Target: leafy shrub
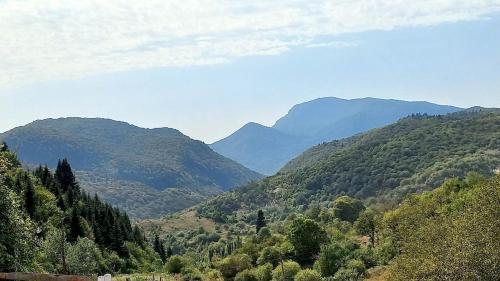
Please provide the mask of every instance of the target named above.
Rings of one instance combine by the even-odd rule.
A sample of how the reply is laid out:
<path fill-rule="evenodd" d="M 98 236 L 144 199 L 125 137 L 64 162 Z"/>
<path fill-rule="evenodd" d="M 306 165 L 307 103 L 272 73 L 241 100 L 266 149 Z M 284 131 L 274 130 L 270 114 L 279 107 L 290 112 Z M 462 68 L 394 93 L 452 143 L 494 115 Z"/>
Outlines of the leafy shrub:
<path fill-rule="evenodd" d="M 254 274 L 258 281 L 271 281 L 272 279 L 272 274 L 273 266 L 269 263 L 267 263 L 267 264 L 259 266 L 253 270 L 254 272 Z"/>
<path fill-rule="evenodd" d="M 168 259 L 165 265 L 165 270 L 170 273 L 176 274 L 181 273 L 181 272 L 186 265 L 186 263 L 182 256 L 174 255 Z"/>
<path fill-rule="evenodd" d="M 236 275 L 234 281 L 258 281 L 258 280 L 253 271 L 249 269 L 246 269 Z"/>
<path fill-rule="evenodd" d="M 183 281 L 200 281 L 202 280 L 202 276 L 201 272 L 197 269 L 193 267 L 187 266 L 185 266 L 182 270 L 181 272 Z"/>
<path fill-rule="evenodd" d="M 272 280 L 275 281 L 293 281 L 296 274 L 301 270 L 300 266 L 297 262 L 293 261 L 285 261 L 282 268 L 279 264 L 272 272 Z"/>
<path fill-rule="evenodd" d="M 314 270 L 309 269 L 306 269 L 299 271 L 295 277 L 295 281 L 321 281 L 322 279 L 321 275 L 316 271 Z"/>
<path fill-rule="evenodd" d="M 225 280 L 230 280 L 236 276 L 236 274 L 252 267 L 252 262 L 251 258 L 247 255 L 243 254 L 235 254 L 237 255 L 232 255 L 225 258 L 219 262 L 217 266 Z"/>

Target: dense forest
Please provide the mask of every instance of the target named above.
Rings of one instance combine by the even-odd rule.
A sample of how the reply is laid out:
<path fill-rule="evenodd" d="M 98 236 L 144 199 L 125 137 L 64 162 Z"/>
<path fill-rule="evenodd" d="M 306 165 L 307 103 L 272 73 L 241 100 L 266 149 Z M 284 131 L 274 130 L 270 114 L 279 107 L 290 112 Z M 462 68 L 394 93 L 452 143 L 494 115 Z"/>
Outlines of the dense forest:
<path fill-rule="evenodd" d="M 78 274 L 89 274 L 111 272 L 151 271 L 161 261 L 159 256 L 148 243 L 144 234 L 137 226 L 133 227 L 126 213 L 81 190 L 76 180 L 70 165 L 66 159 L 59 161 L 53 174 L 47 167 L 39 167 L 33 171 L 24 170 L 15 156 L 4 142 L 0 149 L 0 271 L 35 271 Z"/>
<path fill-rule="evenodd" d="M 394 124 L 350 138 L 323 144 L 311 149 L 289 163 L 277 174 L 220 196 L 197 207 L 198 214 L 222 222 L 238 221 L 238 217 L 245 217 L 249 211 L 263 208 L 279 220 L 291 213 L 303 210 L 313 205 L 329 202 L 342 195 L 347 195 L 368 200 L 370 204 L 381 210 L 395 206 L 408 194 L 436 188 L 448 178 L 465 176 L 469 171 L 475 171 L 490 177 L 500 165 L 500 112 L 496 110 L 475 110 L 455 113 L 441 116 L 414 115 L 402 119 Z"/>
<path fill-rule="evenodd" d="M 157 217 L 190 207 L 210 196 L 260 178 L 259 174 L 215 152 L 202 142 L 192 139 L 175 129 L 163 128 L 148 129 L 109 119 L 72 117 L 65 118 L 38 120 L 24 126 L 18 127 L 1 134 L 0 139 L 8 143 L 23 164 L 34 167 L 40 164 L 48 164 L 49 168 L 55 168 L 58 159 L 67 158 L 69 159 L 82 187 L 89 192 L 95 193 L 108 202 L 125 210 L 133 219 Z"/>
<path fill-rule="evenodd" d="M 341 281 L 376 280 L 497 280 L 500 275 L 500 242 L 498 238 L 500 231 L 500 175 L 486 178 L 476 173 L 469 173 L 466 177 L 450 179 L 434 190 L 408 196 L 398 207 L 381 212 L 367 206 L 360 200 L 347 196 L 340 196 L 332 201 L 312 206 L 304 211 L 292 213 L 283 219 L 272 219 L 262 210 L 251 211 L 245 221 L 217 224 L 211 232 L 203 228 L 163 232 L 161 227 L 148 229 L 153 233 L 161 233 L 169 256 L 162 271 L 183 280 L 292 281 L 337 280 Z"/>
<path fill-rule="evenodd" d="M 226 193 L 179 213 L 167 216 L 160 220 L 142 221 L 132 224 L 126 213 L 81 189 L 67 159 L 59 160 L 54 170 L 43 165 L 31 170 L 24 169 L 14 153 L 4 143 L 0 148 L 0 224 L 0 270 L 66 273 L 93 276 L 108 272 L 141 280 L 148 273 L 161 274 L 168 280 L 239 281 L 273 281 L 442 280 L 498 280 L 500 276 L 500 183 L 499 167 L 500 115 L 497 110 L 474 110 L 443 116 L 412 115 L 394 124 L 347 139 L 323 144 L 313 148 L 291 162 L 278 174 Z"/>

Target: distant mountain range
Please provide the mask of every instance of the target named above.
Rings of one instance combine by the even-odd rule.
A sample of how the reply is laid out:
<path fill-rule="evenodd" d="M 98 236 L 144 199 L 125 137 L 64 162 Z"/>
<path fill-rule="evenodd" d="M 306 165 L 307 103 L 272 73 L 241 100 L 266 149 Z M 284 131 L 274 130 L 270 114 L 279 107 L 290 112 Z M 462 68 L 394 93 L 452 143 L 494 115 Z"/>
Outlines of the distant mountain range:
<path fill-rule="evenodd" d="M 406 195 L 432 189 L 442 184 L 446 179 L 465 176 L 468 172 L 477 172 L 483 175 L 490 176 L 500 171 L 500 109 L 489 109 L 473 108 L 468 110 L 441 116 L 416 115 L 404 118 L 393 124 L 345 139 L 325 143 L 311 148 L 290 162 L 279 172 L 275 175 L 223 194 L 197 207 L 199 214 L 217 221 L 230 219 L 236 214 L 243 216 L 262 208 L 273 209 L 267 213 L 275 213 L 285 217 L 289 213 L 298 212 L 312 203 L 327 204 L 340 195 L 348 195 L 369 200 L 369 204 L 387 208 L 400 202 Z"/>
<path fill-rule="evenodd" d="M 124 122 L 95 118 L 63 118 L 36 121 L 27 125 L 13 129 L 0 135 L 0 140 L 5 141 L 24 163 L 29 166 L 44 164 L 54 167 L 59 158 L 67 158 L 78 176 L 78 180 L 85 190 L 96 192 L 109 202 L 123 208 L 136 218 L 159 216 L 191 206 L 207 197 L 260 178 L 261 175 L 231 160 L 216 153 L 201 141 L 193 140 L 174 129 L 167 128 L 147 129 L 137 127 Z"/>
<path fill-rule="evenodd" d="M 440 115 L 462 110 L 457 107 L 433 104 L 428 102 L 414 102 L 368 98 L 347 100 L 333 97 L 329 97 L 315 100 L 296 105 L 283 117 L 278 120 L 271 128 L 255 123 L 249 123 L 231 135 L 210 145 L 218 153 L 236 161 L 251 169 L 267 175 L 274 174 L 289 161 L 310 147 L 321 143 L 344 138 L 375 128 L 381 127 L 395 122 L 401 118 L 418 113 L 432 115 Z"/>

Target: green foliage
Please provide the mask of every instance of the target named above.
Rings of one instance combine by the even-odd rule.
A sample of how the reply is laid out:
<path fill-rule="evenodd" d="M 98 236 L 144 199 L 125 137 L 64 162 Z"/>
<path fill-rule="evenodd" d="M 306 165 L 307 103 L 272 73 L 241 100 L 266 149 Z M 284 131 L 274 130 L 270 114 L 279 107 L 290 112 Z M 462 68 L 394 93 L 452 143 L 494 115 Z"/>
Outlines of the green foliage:
<path fill-rule="evenodd" d="M 101 252 L 93 241 L 87 238 L 78 238 L 75 244 L 69 246 L 67 253 L 67 264 L 69 273 L 76 275 L 85 275 L 90 276 L 97 272 L 100 264 L 103 258 Z"/>
<path fill-rule="evenodd" d="M 280 252 L 280 250 L 273 246 L 268 246 L 263 249 L 260 253 L 260 255 L 258 259 L 257 260 L 257 264 L 263 265 L 269 263 L 275 266 L 279 263 L 281 257 Z"/>
<path fill-rule="evenodd" d="M 368 236 L 370 239 L 371 246 L 373 247 L 375 243 L 377 227 L 377 217 L 375 211 L 372 209 L 366 209 L 366 210 L 362 212 L 356 221 L 354 225 L 354 226 L 356 230 L 359 234 Z"/>
<path fill-rule="evenodd" d="M 357 219 L 359 215 L 365 208 L 362 202 L 358 199 L 353 198 L 348 196 L 341 196 L 336 199 L 333 203 L 333 212 L 335 217 L 341 220 L 347 221 L 353 223 Z"/>
<path fill-rule="evenodd" d="M 306 263 L 312 262 L 315 255 L 319 253 L 321 244 L 326 240 L 326 234 L 324 230 L 315 222 L 313 220 L 302 217 L 299 217 L 293 220 L 289 228 L 288 234 L 288 238 L 294 247 L 297 260 Z"/>
<path fill-rule="evenodd" d="M 272 271 L 272 280 L 275 281 L 293 281 L 297 273 L 301 270 L 300 266 L 297 262 L 293 261 L 285 261 L 284 263 L 283 261 L 283 266 L 279 265 Z"/>
<path fill-rule="evenodd" d="M 385 214 L 384 220 L 396 241 L 399 253 L 391 267 L 391 280 L 416 280 L 420 279 L 433 280 L 496 280 L 500 275 L 500 246 L 498 237 L 500 232 L 500 175 L 482 182 L 474 175 L 463 180 L 450 180 L 441 187 L 432 192 L 413 196 L 406 200 L 402 206 Z"/>
<path fill-rule="evenodd" d="M 252 171 L 233 161 L 214 152 L 205 144 L 199 141 L 193 140 L 176 130 L 167 128 L 153 129 L 144 129 L 122 122 L 96 118 L 62 118 L 36 121 L 25 126 L 16 128 L 0 135 L 0 139 L 17 148 L 22 162 L 32 165 L 43 163 L 55 164 L 59 158 L 66 157 L 71 160 L 74 170 L 78 171 L 79 181 L 86 190 L 99 193 L 101 197 L 140 218 L 157 216 L 189 207 L 218 192 L 247 183 L 261 177 L 258 173 Z M 176 192 L 160 192 L 167 188 L 176 188 Z"/>
<path fill-rule="evenodd" d="M 466 175 L 470 171 L 475 171 L 490 177 L 500 164 L 500 111 L 495 110 L 488 112 L 465 112 L 450 114 L 443 116 L 427 116 L 417 115 L 405 118 L 392 125 L 370 131 L 343 141 L 341 146 L 338 142 L 326 143 L 305 152 L 279 173 L 208 201 L 197 208 L 199 214 L 225 222 L 230 214 L 236 213 L 244 215 L 250 210 L 265 209 L 268 220 L 273 220 L 273 215 L 269 210 L 275 208 L 275 220 L 292 213 L 302 212 L 305 205 L 313 206 L 314 201 L 324 205 L 339 196 L 346 195 L 362 199 L 370 198 L 371 205 L 384 210 L 396 206 L 407 194 L 436 188 L 449 178 Z M 303 161 L 304 165 L 297 163 L 305 158 L 313 158 L 313 161 Z"/>
<path fill-rule="evenodd" d="M 8 188 L 4 183 L 3 174 L 6 171 L 0 171 L 0 232 L 0 271 L 14 271 L 16 267 L 27 268 L 29 269 L 32 264 L 34 257 L 34 253 L 33 249 L 35 245 L 34 228 L 32 223 L 28 216 L 22 212 L 18 196 Z"/>
<path fill-rule="evenodd" d="M 256 226 L 256 233 L 258 234 L 261 228 L 265 227 L 266 225 L 266 223 L 263 211 L 261 210 L 260 209 L 257 213 Z"/>
<path fill-rule="evenodd" d="M 263 265 L 261 265 L 252 270 L 257 280 L 258 281 L 271 281 L 272 279 L 272 275 L 273 265 L 269 263 Z"/>
<path fill-rule="evenodd" d="M 300 271 L 299 271 L 295 277 L 294 281 L 322 281 L 322 277 L 321 276 L 317 271 L 310 269 L 305 269 Z"/>
<path fill-rule="evenodd" d="M 314 268 L 321 273 L 322 276 L 333 276 L 346 262 L 349 257 L 353 254 L 354 246 L 352 242 L 344 241 L 335 241 L 328 245 L 322 247 L 318 260 L 314 263 Z"/>
<path fill-rule="evenodd" d="M 172 256 L 167 260 L 167 261 L 165 265 L 165 270 L 170 273 L 176 274 L 181 273 L 181 272 L 186 265 L 186 263 L 185 259 L 180 256 L 176 255 Z"/>
<path fill-rule="evenodd" d="M 235 276 L 234 281 L 258 281 L 257 277 L 255 275 L 253 270 L 247 269 L 240 272 Z"/>
<path fill-rule="evenodd" d="M 244 270 L 252 268 L 252 259 L 248 255 L 242 254 L 235 254 L 237 255 L 232 255 L 225 258 L 217 264 L 217 267 L 221 273 L 225 280 L 231 280 L 240 272 Z"/>
<path fill-rule="evenodd" d="M 197 269 L 193 267 L 184 267 L 181 272 L 182 278 L 183 281 L 200 281 L 202 280 L 202 276 L 201 272 Z"/>

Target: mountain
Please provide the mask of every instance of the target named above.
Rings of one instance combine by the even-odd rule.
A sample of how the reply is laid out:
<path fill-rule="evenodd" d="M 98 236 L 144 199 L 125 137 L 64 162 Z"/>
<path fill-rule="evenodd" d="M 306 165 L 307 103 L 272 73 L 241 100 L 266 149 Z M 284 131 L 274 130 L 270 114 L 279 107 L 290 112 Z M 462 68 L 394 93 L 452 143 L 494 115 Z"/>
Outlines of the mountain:
<path fill-rule="evenodd" d="M 91 118 L 62 118 L 41 120 L 11 130 L 0 135 L 0 140 L 6 141 L 22 161 L 29 166 L 41 164 L 55 164 L 59 158 L 68 158 L 78 177 L 83 188 L 97 193 L 110 202 L 128 211 L 134 217 L 148 217 L 182 209 L 200 201 L 210 195 L 247 183 L 260 177 L 258 173 L 252 171 L 235 162 L 216 153 L 201 141 L 193 140 L 174 129 L 167 128 L 145 129 L 122 122 L 107 119 Z"/>
<path fill-rule="evenodd" d="M 394 124 L 346 139 L 326 143 L 312 148 L 287 164 L 278 174 L 222 195 L 198 207 L 199 213 L 216 220 L 228 220 L 230 216 L 261 208 L 269 208 L 281 210 L 285 214 L 316 202 L 326 204 L 338 196 L 344 194 L 370 200 L 371 204 L 389 206 L 396 203 L 407 194 L 435 188 L 451 177 L 463 176 L 472 171 L 487 175 L 491 175 L 500 170 L 500 109 L 480 110 L 476 109 L 441 116 L 415 115 L 404 118 Z"/>
<path fill-rule="evenodd" d="M 304 148 L 308 146 L 308 143 L 300 137 L 284 133 L 278 130 L 255 123 L 249 123 L 231 135 L 211 145 L 211 148 L 229 158 L 234 159 L 246 167 L 253 167 L 257 170 L 269 172 L 276 170 L 276 163 L 286 163 L 289 159 L 291 155 L 296 155 L 303 151 Z"/>
<path fill-rule="evenodd" d="M 230 136 L 214 143 L 211 146 L 215 151 L 263 174 L 270 175 L 278 171 L 282 166 L 308 148 L 319 143 L 345 138 L 375 128 L 381 127 L 395 122 L 401 118 L 409 115 L 418 113 L 432 115 L 439 115 L 459 111 L 460 108 L 423 102 L 414 102 L 369 98 L 355 99 L 349 100 L 331 97 L 326 97 L 296 105 L 283 117 L 278 120 L 271 128 L 254 123 L 248 124 Z M 272 137 L 272 141 L 268 140 Z"/>

